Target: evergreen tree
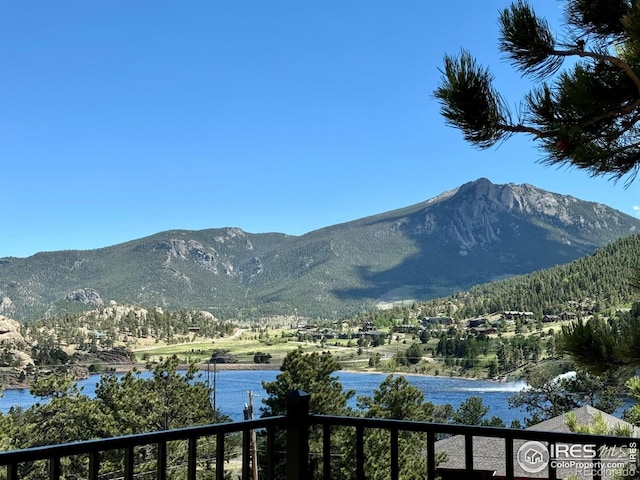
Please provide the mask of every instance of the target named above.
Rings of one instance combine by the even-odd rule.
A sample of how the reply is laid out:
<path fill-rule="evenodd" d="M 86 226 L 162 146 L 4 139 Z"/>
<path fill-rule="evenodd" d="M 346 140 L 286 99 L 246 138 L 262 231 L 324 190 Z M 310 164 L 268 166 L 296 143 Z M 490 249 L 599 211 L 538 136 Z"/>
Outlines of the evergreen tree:
<path fill-rule="evenodd" d="M 640 316 L 635 316 L 633 308 L 631 312 L 606 320 L 597 316 L 587 321 L 580 320 L 563 326 L 559 346 L 561 350 L 569 354 L 579 363 L 593 372 L 600 373 L 611 371 L 633 371 L 640 363 Z M 640 302 L 634 305 L 640 306 Z"/>
<path fill-rule="evenodd" d="M 261 409 L 264 416 L 282 415 L 286 414 L 286 405 L 288 393 L 295 390 L 301 390 L 311 395 L 309 409 L 312 414 L 343 415 L 348 412 L 347 401 L 356 393 L 352 391 L 343 391 L 342 385 L 334 373 L 341 369 L 341 365 L 331 354 L 314 352 L 306 355 L 300 348 L 287 354 L 281 366 L 279 373 L 274 381 L 262 383 L 268 397 L 261 400 L 264 405 Z M 345 451 L 350 451 L 351 440 L 348 433 L 341 429 L 332 433 L 332 451 L 340 452 L 333 468 L 340 470 L 348 468 L 344 463 Z M 312 430 L 309 437 L 310 451 L 321 451 L 322 439 L 318 431 Z M 311 457 L 308 472 L 310 479 L 321 478 L 321 467 L 316 457 Z M 286 440 L 284 432 L 278 432 L 275 439 L 276 451 L 286 451 Z M 284 478 L 285 466 L 284 458 L 275 460 L 276 478 Z M 266 443 L 266 438 L 261 434 L 257 441 L 262 444 Z M 259 448 L 260 456 L 267 450 Z M 263 459 L 259 463 L 264 466 L 267 459 Z"/>
<path fill-rule="evenodd" d="M 445 55 L 442 82 L 434 94 L 441 103 L 441 112 L 449 124 L 460 129 L 467 141 L 480 148 L 488 148 L 516 133 L 528 134 L 537 140 L 545 155 L 542 161 L 550 165 L 568 165 L 583 169 L 595 176 L 603 175 L 634 180 L 640 164 L 639 120 L 640 98 L 640 10 L 635 2 L 624 0 L 568 0 L 565 5 L 566 31 L 557 37 L 546 20 L 537 16 L 531 6 L 523 0 L 517 0 L 499 14 L 500 35 L 499 47 L 513 66 L 535 82 L 535 87 L 525 96 L 518 112 L 512 112 L 504 99 L 492 84 L 493 77 L 489 70 L 479 65 L 469 52 L 464 50 L 457 56 Z M 567 59 L 570 65 L 561 69 Z"/>
<path fill-rule="evenodd" d="M 262 383 L 268 397 L 262 400 L 264 405 L 261 410 L 264 416 L 282 415 L 286 414 L 286 400 L 288 392 L 295 390 L 303 390 L 311 395 L 310 406 L 310 412 L 319 414 L 338 415 L 344 414 L 347 408 L 347 401 L 356 393 L 352 391 L 343 391 L 342 385 L 334 373 L 341 369 L 341 365 L 331 354 L 314 352 L 306 355 L 300 348 L 287 354 L 282 364 L 275 381 Z"/>
<path fill-rule="evenodd" d="M 120 378 L 112 374 L 102 377 L 96 391 L 96 398 L 91 398 L 81 392 L 69 377 L 54 375 L 39 378 L 32 387 L 32 393 L 51 399 L 46 403 L 37 403 L 26 410 L 14 409 L 6 416 L 0 415 L 0 449 L 18 449 L 53 444 L 184 427 L 230 420 L 211 408 L 208 386 L 196 378 L 196 367 L 192 364 L 185 373 L 178 372 L 178 359 L 174 356 L 153 367 L 149 379 L 131 371 Z M 66 479 L 88 478 L 88 458 L 80 456 L 64 457 L 62 463 Z M 101 466 L 101 475 L 109 479 L 121 468 L 123 459 L 122 451 L 112 451 L 106 453 Z M 41 462 L 26 463 L 20 465 L 20 477 L 29 480 L 47 478 L 46 465 Z M 155 454 L 153 445 L 142 448 L 140 458 L 136 458 L 137 467 L 146 470 L 153 467 Z M 174 442 L 168 446 L 169 462 L 177 463 L 186 453 L 186 442 Z M 227 458 L 238 448 L 240 439 L 238 435 L 232 434 L 225 438 L 225 454 Z M 212 455 L 215 450 L 215 438 L 201 439 L 198 447 L 203 455 Z"/>
<path fill-rule="evenodd" d="M 533 425 L 542 421 L 562 414 L 585 405 L 591 405 L 610 414 L 621 405 L 615 387 L 610 386 L 601 378 L 579 369 L 574 376 L 558 376 L 560 372 L 551 368 L 539 366 L 528 371 L 526 379 L 529 386 L 508 398 L 510 408 L 523 408 L 530 416 L 526 421 L 527 425 Z"/>
<path fill-rule="evenodd" d="M 481 397 L 473 396 L 462 402 L 458 409 L 454 411 L 451 417 L 452 422 L 457 424 L 501 427 L 505 427 L 504 423 L 499 417 L 493 416 L 489 419 L 485 418 L 489 411 L 489 407 L 483 404 Z"/>
<path fill-rule="evenodd" d="M 488 148 L 512 135 L 521 133 L 532 136 L 544 152 L 543 163 L 550 165 L 566 165 L 585 170 L 594 176 L 610 176 L 616 180 L 626 177 L 628 185 L 635 180 L 640 164 L 640 29 L 640 7 L 637 1 L 621 0 L 568 0 L 565 4 L 566 30 L 557 37 L 546 20 L 537 16 L 526 0 L 517 0 L 499 14 L 499 48 L 516 69 L 532 78 L 536 85 L 524 98 L 518 112 L 512 112 L 504 99 L 492 84 L 493 77 L 488 69 L 479 65 L 470 53 L 464 49 L 458 56 L 445 55 L 441 84 L 433 93 L 441 104 L 441 113 L 449 124 L 461 130 L 466 140 L 480 148 Z M 631 325 L 611 325 L 606 322 L 587 322 L 576 324 L 564 331 L 562 349 L 589 367 L 607 369 L 640 363 L 638 328 Z M 636 270 L 631 279 L 631 285 L 640 286 L 640 266 L 633 259 Z"/>
<path fill-rule="evenodd" d="M 431 402 L 425 401 L 424 396 L 420 389 L 410 384 L 405 377 L 389 375 L 373 393 L 372 397 L 358 396 L 358 407 L 362 410 L 365 417 L 372 418 L 384 418 L 402 420 L 433 421 L 436 408 Z M 399 433 L 398 444 L 399 457 L 402 461 L 399 474 L 401 480 L 416 480 L 425 478 L 427 467 L 424 451 L 426 447 L 426 438 L 424 434 L 404 431 Z M 388 478 L 388 469 L 390 464 L 389 439 L 389 433 L 381 430 L 375 429 L 367 433 L 364 440 L 365 449 L 368 453 L 366 457 L 364 466 L 366 477 L 372 480 L 384 479 Z M 355 461 L 353 448 L 344 448 L 345 453 L 350 460 Z M 341 478 L 348 478 L 348 472 L 343 472 Z M 354 445 L 353 439 L 348 445 Z"/>

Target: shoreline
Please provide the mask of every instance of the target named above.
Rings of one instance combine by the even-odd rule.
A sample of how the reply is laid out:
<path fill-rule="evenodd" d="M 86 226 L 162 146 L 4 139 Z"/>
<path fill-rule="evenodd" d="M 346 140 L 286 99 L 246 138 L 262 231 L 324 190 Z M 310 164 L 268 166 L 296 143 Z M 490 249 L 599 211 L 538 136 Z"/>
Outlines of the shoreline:
<path fill-rule="evenodd" d="M 133 364 L 104 364 L 104 371 L 90 372 L 88 370 L 81 375 L 76 375 L 75 381 L 80 381 L 88 378 L 93 375 L 107 375 L 111 373 L 121 374 L 129 372 L 135 369 L 138 371 L 148 371 L 146 363 L 135 363 Z M 234 364 L 229 363 L 225 364 L 216 364 L 215 369 L 219 371 L 253 371 L 262 370 L 269 371 L 271 370 L 276 371 L 280 371 L 280 364 L 262 364 L 236 363 Z M 0 387 L 0 397 L 2 391 L 30 389 L 31 385 L 28 380 L 23 380 L 19 381 L 14 381 Z M 207 371 L 207 364 L 198 364 L 198 369 L 200 372 Z M 182 371 L 187 370 L 188 365 L 179 365 L 178 370 Z M 214 371 L 213 366 L 209 370 Z"/>
<path fill-rule="evenodd" d="M 482 381 L 498 384 L 524 382 L 524 379 L 502 380 L 484 379 L 480 378 L 456 376 L 439 376 L 420 373 L 404 372 L 388 372 L 377 370 L 363 370 L 341 369 L 334 372 L 338 374 L 341 372 L 352 374 L 377 375 L 384 377 L 391 375 L 396 376 L 405 376 L 421 378 L 443 379 L 448 380 L 474 381 L 478 382 Z M 267 371 L 280 372 L 280 365 L 268 364 L 219 364 L 217 370 L 220 371 Z M 144 364 L 135 364 L 128 366 L 123 365 L 113 366 L 110 371 L 96 372 L 92 372 L 85 376 L 76 378 L 75 381 L 79 381 L 86 380 L 93 376 L 98 376 L 107 375 L 111 373 L 122 374 L 131 371 L 135 368 L 138 372 L 149 371 Z M 7 386 L 0 391 L 0 398 L 2 391 L 30 390 L 30 385 L 27 381 L 22 383 Z M 186 364 L 178 368 L 179 372 L 187 369 Z M 206 367 L 200 367 L 198 372 L 207 372 Z"/>
<path fill-rule="evenodd" d="M 514 379 L 503 378 L 497 379 L 457 376 L 453 376 L 435 375 L 423 373 L 396 371 L 398 372 L 391 372 L 380 370 L 361 370 L 346 368 L 342 368 L 337 372 L 342 372 L 366 374 L 378 374 L 384 376 L 392 375 L 397 376 L 410 376 L 428 378 L 445 378 L 472 381 L 486 381 L 498 384 L 503 383 L 525 381 L 522 378 Z M 260 370 L 269 371 L 279 371 L 281 367 L 280 363 L 276 364 L 234 363 L 220 363 L 216 364 L 198 364 L 198 369 L 200 372 L 217 370 L 218 371 L 256 371 Z M 74 380 L 79 381 L 85 379 L 93 375 L 104 375 L 112 373 L 126 373 L 135 369 L 139 371 L 148 371 L 146 363 L 141 363 L 123 364 L 104 364 L 104 371 L 94 372 L 88 372 L 84 375 L 79 376 Z M 30 388 L 30 383 L 27 379 L 19 382 L 14 382 L 4 386 L 0 391 L 5 390 L 24 390 Z M 179 370 L 186 370 L 189 366 L 185 364 L 178 367 Z"/>

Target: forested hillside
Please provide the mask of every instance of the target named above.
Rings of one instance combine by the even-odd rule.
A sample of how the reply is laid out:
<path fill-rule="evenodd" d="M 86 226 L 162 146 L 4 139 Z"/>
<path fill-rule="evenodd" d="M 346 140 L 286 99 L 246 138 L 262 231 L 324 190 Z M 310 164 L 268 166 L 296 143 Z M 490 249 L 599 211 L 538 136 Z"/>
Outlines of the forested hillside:
<path fill-rule="evenodd" d="M 630 279 L 640 251 L 640 234 L 620 239 L 598 250 L 593 254 L 567 264 L 512 278 L 476 286 L 466 291 L 424 302 L 404 302 L 389 309 L 371 309 L 354 316 L 343 317 L 344 321 L 357 325 L 368 319 L 390 327 L 393 318 L 446 315 L 456 319 L 466 319 L 503 311 L 531 311 L 537 319 L 546 314 L 558 314 L 566 311 L 578 314 L 608 314 L 637 300 L 638 293 L 630 286 Z M 195 333 L 201 337 L 209 337 L 232 332 L 233 321 L 217 319 L 205 311 L 173 311 L 120 306 L 109 306 L 81 314 L 67 314 L 26 324 L 22 328 L 23 334 L 41 345 L 54 341 L 89 346 L 96 343 L 96 335 L 105 337 L 102 343 L 147 337 L 170 343 L 186 338 Z M 255 322 L 265 318 L 257 315 L 248 321 Z M 323 316 L 312 320 L 322 322 Z"/>
<path fill-rule="evenodd" d="M 159 309 L 144 309 L 133 306 L 111 306 L 80 314 L 68 314 L 25 324 L 21 328 L 23 335 L 35 345 L 34 350 L 42 350 L 46 346 L 75 345 L 80 350 L 88 351 L 97 348 L 110 348 L 116 345 L 127 345 L 142 340 L 171 343 L 188 341 L 195 336 L 203 338 L 213 338 L 219 335 L 227 335 L 233 332 L 236 325 L 231 321 L 220 321 L 207 312 L 193 311 L 180 311 L 172 312 Z"/>
<path fill-rule="evenodd" d="M 274 233 L 249 234 L 238 228 L 222 228 L 197 231 L 173 230 L 106 248 L 87 251 L 42 252 L 27 258 L 0 258 L 0 315 L 26 321 L 95 309 L 113 302 L 174 311 L 185 310 L 207 310 L 218 318 L 251 320 L 254 316 L 299 314 L 312 317 L 343 317 L 381 304 L 401 300 L 421 301 L 445 296 L 491 281 L 520 275 L 576 260 L 617 239 L 640 231 L 640 220 L 605 206 L 546 191 L 527 184 L 496 185 L 483 178 L 415 205 L 294 236 Z"/>
<path fill-rule="evenodd" d="M 460 319 L 477 317 L 491 313 L 512 310 L 533 312 L 538 319 L 545 314 L 557 314 L 565 311 L 599 313 L 605 314 L 638 300 L 638 293 L 630 284 L 631 276 L 639 264 L 640 236 L 636 234 L 617 240 L 587 256 L 570 263 L 503 280 L 482 284 L 453 295 L 413 304 L 405 304 L 386 311 L 374 310 L 363 313 L 363 317 L 401 318 L 407 315 L 402 312 L 409 309 L 418 310 L 422 316 L 445 315 Z"/>
<path fill-rule="evenodd" d="M 373 308 L 354 316 L 346 316 L 337 324 L 334 317 L 315 317 L 295 316 L 275 318 L 256 315 L 250 319 L 241 321 L 245 328 L 260 333 L 255 349 L 267 349 L 277 341 L 260 342 L 268 325 L 290 329 L 286 334 L 280 333 L 278 342 L 293 339 L 305 342 L 328 342 L 319 331 L 329 332 L 339 323 L 350 326 L 344 332 L 357 332 L 360 327 L 369 323 L 378 331 L 385 333 L 377 340 L 352 342 L 353 346 L 361 347 L 380 345 L 398 337 L 390 334 L 399 322 L 412 326 L 397 360 L 398 368 L 410 358 L 418 358 L 427 353 L 426 347 L 412 346 L 411 341 L 427 343 L 433 356 L 464 360 L 458 365 L 444 363 L 448 367 L 459 367 L 468 374 L 468 369 L 485 368 L 490 376 L 507 373 L 527 361 L 536 361 L 547 347 L 549 356 L 553 354 L 553 344 L 539 338 L 524 339 L 530 333 L 543 333 L 543 316 L 567 314 L 574 318 L 618 316 L 618 311 L 628 310 L 634 301 L 638 302 L 638 292 L 631 287 L 630 280 L 640 249 L 640 234 L 617 240 L 588 256 L 567 264 L 504 280 L 476 286 L 461 293 L 424 302 L 405 302 L 388 309 Z M 126 352 L 110 352 L 114 348 L 153 349 L 154 345 L 186 344 L 186 349 L 203 358 L 211 355 L 212 340 L 228 336 L 234 332 L 239 321 L 219 319 L 204 311 L 147 309 L 137 306 L 111 305 L 80 314 L 66 314 L 23 324 L 19 327 L 20 341 L 5 341 L 2 359 L 6 366 L 79 364 L 83 365 L 119 363 L 118 355 L 126 357 Z M 506 311 L 532 312 L 530 321 L 516 323 L 513 338 L 504 338 L 502 342 L 478 342 L 476 338 L 466 338 L 466 320 L 491 315 L 493 324 Z M 457 328 L 464 332 L 465 342 L 459 334 L 443 336 L 443 329 L 421 330 L 420 318 L 438 316 L 452 317 Z M 316 330 L 296 334 L 296 325 L 316 324 Z M 381 358 L 373 352 L 371 358 L 374 366 Z M 487 358 L 480 363 L 477 356 L 482 352 Z M 410 346 L 416 352 L 403 353 Z M 504 350 L 504 357 L 501 361 L 498 354 Z"/>
<path fill-rule="evenodd" d="M 633 235 L 614 242 L 598 250 L 593 254 L 567 264 L 500 281 L 479 285 L 453 296 L 449 299 L 458 309 L 455 315 L 461 318 L 471 317 L 504 310 L 532 311 L 538 316 L 574 309 L 601 312 L 617 308 L 637 299 L 638 293 L 630 286 L 630 279 L 634 270 L 640 263 L 640 235 Z M 442 305 L 442 298 L 425 304 L 429 306 Z"/>

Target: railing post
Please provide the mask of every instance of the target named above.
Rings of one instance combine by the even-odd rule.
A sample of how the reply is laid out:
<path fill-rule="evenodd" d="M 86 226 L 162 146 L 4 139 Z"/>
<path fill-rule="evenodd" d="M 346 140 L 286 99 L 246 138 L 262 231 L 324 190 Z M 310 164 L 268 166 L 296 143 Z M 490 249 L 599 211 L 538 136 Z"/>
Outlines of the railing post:
<path fill-rule="evenodd" d="M 16 463 L 12 463 L 7 466 L 7 479 L 10 480 L 18 480 L 18 464 Z"/>
<path fill-rule="evenodd" d="M 188 439 L 188 459 L 187 480 L 196 480 L 197 470 L 197 438 L 193 437 Z"/>
<path fill-rule="evenodd" d="M 505 448 L 506 470 L 506 480 L 514 480 L 515 473 L 515 469 L 514 462 L 515 462 L 514 455 L 514 445 L 513 438 L 509 436 L 505 438 Z"/>
<path fill-rule="evenodd" d="M 225 437 L 224 433 L 218 433 L 216 437 L 216 464 L 215 468 L 216 476 L 216 480 L 224 480 L 224 472 L 225 450 Z"/>
<path fill-rule="evenodd" d="M 286 398 L 287 416 L 287 446 L 286 469 L 286 480 L 306 480 L 308 475 L 309 433 L 309 410 L 310 394 L 300 390 L 295 390 L 288 393 Z"/>
<path fill-rule="evenodd" d="M 467 474 L 471 474 L 474 469 L 473 463 L 474 464 L 473 438 L 473 434 L 465 434 L 465 470 Z"/>
<path fill-rule="evenodd" d="M 327 424 L 323 424 L 323 476 L 323 480 L 331 480 L 331 425 Z"/>
<path fill-rule="evenodd" d="M 427 480 L 436 480 L 436 472 L 435 449 L 435 432 L 431 428 L 427 433 Z"/>
<path fill-rule="evenodd" d="M 98 480 L 99 476 L 100 462 L 100 451 L 95 451 L 89 454 L 89 480 Z"/>
<path fill-rule="evenodd" d="M 167 441 L 162 441 L 158 443 L 157 448 L 156 473 L 156 478 L 159 480 L 167 480 Z"/>
<path fill-rule="evenodd" d="M 60 457 L 54 457 L 50 459 L 49 464 L 49 478 L 52 480 L 59 480 L 61 475 L 61 462 Z"/>

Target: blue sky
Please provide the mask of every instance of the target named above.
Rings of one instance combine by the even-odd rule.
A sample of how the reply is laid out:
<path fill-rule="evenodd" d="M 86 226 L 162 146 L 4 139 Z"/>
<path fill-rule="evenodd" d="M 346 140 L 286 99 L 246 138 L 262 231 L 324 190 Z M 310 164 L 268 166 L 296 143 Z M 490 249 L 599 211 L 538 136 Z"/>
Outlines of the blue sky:
<path fill-rule="evenodd" d="M 466 144 L 459 132 L 445 125 L 432 94 L 438 83 L 443 55 L 467 48 L 484 64 L 490 66 L 508 102 L 515 106 L 530 84 L 506 63 L 497 50 L 497 14 L 508 1 L 456 2 L 426 2 L 422 0 L 194 0 L 190 2 L 129 0 L 0 1 L 0 256 L 28 256 L 40 251 L 100 248 L 170 229 L 199 229 L 235 226 L 252 233 L 275 232 L 297 234 L 414 204 L 483 176 L 495 183 L 529 183 L 546 190 L 606 204 L 630 215 L 640 215 L 640 185 L 595 178 L 574 169 L 545 167 L 538 163 L 541 154 L 527 137 L 514 138 L 496 148 L 480 152 Z M 536 0 L 533 7 L 557 25 L 562 15 L 556 0 Z"/>

